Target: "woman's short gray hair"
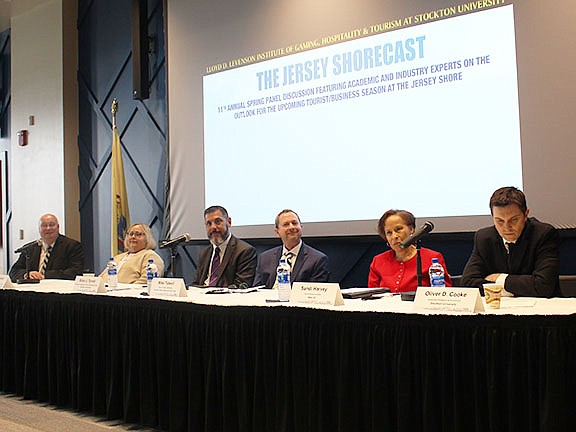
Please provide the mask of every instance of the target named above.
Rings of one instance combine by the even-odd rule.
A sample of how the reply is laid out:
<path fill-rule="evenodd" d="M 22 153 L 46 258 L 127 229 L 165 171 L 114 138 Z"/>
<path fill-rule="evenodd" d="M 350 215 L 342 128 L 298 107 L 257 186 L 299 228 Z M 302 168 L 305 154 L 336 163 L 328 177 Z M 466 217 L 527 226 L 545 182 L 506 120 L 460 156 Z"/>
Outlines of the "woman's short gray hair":
<path fill-rule="evenodd" d="M 141 228 L 146 238 L 146 244 L 145 249 L 156 249 L 157 243 L 155 238 L 152 232 L 150 227 L 146 224 L 142 223 L 133 223 L 130 227 L 126 232 L 125 243 L 128 244 L 128 239 L 129 233 L 133 228 L 137 226 Z"/>

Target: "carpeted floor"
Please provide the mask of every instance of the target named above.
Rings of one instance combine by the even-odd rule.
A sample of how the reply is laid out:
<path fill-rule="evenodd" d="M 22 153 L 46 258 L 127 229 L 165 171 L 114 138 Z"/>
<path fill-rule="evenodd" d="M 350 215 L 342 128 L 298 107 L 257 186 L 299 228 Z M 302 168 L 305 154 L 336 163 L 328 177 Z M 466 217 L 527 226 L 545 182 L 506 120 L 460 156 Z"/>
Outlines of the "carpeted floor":
<path fill-rule="evenodd" d="M 130 431 L 151 432 L 155 430 L 122 423 L 115 421 L 109 421 L 83 414 L 55 408 L 48 405 L 35 403 L 15 396 L 0 393 L 0 432 L 7 432 L 107 432 Z"/>

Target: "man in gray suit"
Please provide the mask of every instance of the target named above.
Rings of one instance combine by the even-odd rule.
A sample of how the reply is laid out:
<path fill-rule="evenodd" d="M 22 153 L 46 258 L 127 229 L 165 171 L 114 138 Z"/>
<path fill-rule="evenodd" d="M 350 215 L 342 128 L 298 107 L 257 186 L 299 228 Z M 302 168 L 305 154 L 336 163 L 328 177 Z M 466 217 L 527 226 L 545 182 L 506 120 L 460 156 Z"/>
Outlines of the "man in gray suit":
<path fill-rule="evenodd" d="M 327 282 L 329 275 L 327 255 L 307 245 L 301 240 L 302 234 L 302 226 L 299 216 L 292 210 L 284 209 L 275 217 L 275 233 L 282 241 L 282 245 L 264 252 L 259 257 L 256 272 L 255 285 L 264 285 L 268 288 L 275 288 L 276 282 L 276 271 L 280 258 L 284 257 L 291 267 L 291 282 Z"/>
<path fill-rule="evenodd" d="M 252 286 L 254 279 L 257 258 L 255 248 L 247 243 L 237 238 L 230 232 L 231 220 L 226 209 L 220 206 L 211 206 L 204 211 L 205 227 L 211 245 L 200 252 L 198 269 L 193 284 L 199 286 L 208 286 L 227 287 L 234 285 L 238 287 L 242 285 Z"/>

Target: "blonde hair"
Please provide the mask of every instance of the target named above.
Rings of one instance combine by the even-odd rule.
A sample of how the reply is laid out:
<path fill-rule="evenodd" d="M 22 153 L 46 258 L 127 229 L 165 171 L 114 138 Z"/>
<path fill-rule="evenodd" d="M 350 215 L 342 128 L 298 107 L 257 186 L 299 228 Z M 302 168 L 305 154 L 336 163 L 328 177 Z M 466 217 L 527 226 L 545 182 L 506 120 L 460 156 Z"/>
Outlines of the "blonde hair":
<path fill-rule="evenodd" d="M 128 242 L 128 237 L 129 233 L 134 227 L 139 226 L 143 231 L 146 238 L 146 244 L 145 249 L 156 249 L 157 245 L 156 239 L 155 239 L 153 234 L 150 228 L 147 224 L 141 223 L 133 223 L 130 227 L 126 232 L 125 241 L 126 245 Z"/>

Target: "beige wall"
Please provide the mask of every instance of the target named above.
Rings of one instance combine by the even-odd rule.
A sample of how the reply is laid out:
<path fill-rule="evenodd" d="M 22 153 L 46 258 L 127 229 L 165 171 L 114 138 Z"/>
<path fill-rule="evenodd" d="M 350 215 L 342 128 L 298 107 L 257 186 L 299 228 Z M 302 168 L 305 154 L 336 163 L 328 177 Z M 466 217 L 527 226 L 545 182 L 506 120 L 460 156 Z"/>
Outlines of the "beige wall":
<path fill-rule="evenodd" d="M 42 213 L 54 213 L 59 218 L 62 232 L 79 240 L 79 219 L 78 204 L 79 188 L 77 171 L 78 161 L 77 132 L 77 95 L 76 72 L 77 68 L 76 7 L 75 0 L 50 0 L 20 15 L 11 18 L 11 137 L 9 153 L 10 161 L 10 177 L 9 181 L 12 216 L 9 235 L 11 239 L 12 250 L 22 244 L 38 237 L 37 220 Z M 29 131 L 28 144 L 25 148 L 18 145 L 17 132 L 24 129 Z M 30 116 L 34 116 L 34 126 L 29 123 Z"/>

